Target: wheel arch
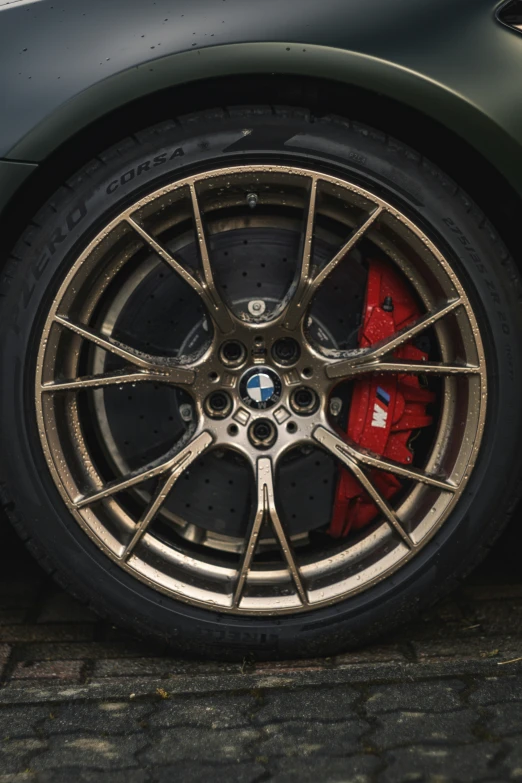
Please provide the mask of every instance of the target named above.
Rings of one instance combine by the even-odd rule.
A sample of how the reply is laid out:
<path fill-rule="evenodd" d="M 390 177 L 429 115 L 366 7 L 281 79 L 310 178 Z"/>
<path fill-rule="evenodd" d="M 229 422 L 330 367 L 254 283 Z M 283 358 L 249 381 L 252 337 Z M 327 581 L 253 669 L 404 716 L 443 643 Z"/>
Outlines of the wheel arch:
<path fill-rule="evenodd" d="M 364 55 L 325 48 L 275 44 L 248 44 L 258 54 L 246 56 L 245 44 L 231 46 L 214 47 L 214 51 L 228 49 L 228 58 L 203 50 L 165 57 L 101 82 L 76 96 L 19 142 L 8 155 L 8 160 L 39 163 L 10 199 L 3 214 L 5 229 L 1 242 L 3 252 L 10 248 L 29 218 L 63 181 L 89 160 L 126 135 L 162 120 L 217 106 L 259 104 L 303 107 L 320 116 L 332 113 L 365 123 L 393 136 L 426 155 L 452 177 L 473 197 L 497 228 L 516 259 L 519 241 L 513 226 L 513 218 L 522 208 L 522 159 L 507 172 L 504 162 L 516 142 L 481 110 L 443 86 L 399 66 Z M 173 71 L 173 60 L 179 65 L 186 64 Z M 305 53 L 312 55 L 303 66 Z M 516 165 L 521 169 L 521 176 L 517 177 Z"/>

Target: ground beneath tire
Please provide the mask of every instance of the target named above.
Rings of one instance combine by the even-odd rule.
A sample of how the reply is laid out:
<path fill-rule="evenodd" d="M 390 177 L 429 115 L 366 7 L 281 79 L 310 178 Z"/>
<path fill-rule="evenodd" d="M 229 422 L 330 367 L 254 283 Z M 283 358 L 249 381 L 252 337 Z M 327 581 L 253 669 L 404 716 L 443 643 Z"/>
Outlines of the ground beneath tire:
<path fill-rule="evenodd" d="M 39 783 L 161 783 L 165 781 L 259 782 L 318 781 L 338 783 L 480 781 L 522 781 L 522 508 L 483 566 L 451 598 L 398 633 L 364 649 L 333 658 L 264 664 L 245 661 L 242 665 L 194 662 L 172 657 L 164 648 L 131 638 L 96 617 L 61 591 L 44 575 L 4 523 L 0 529 L 0 783 L 31 781 Z"/>

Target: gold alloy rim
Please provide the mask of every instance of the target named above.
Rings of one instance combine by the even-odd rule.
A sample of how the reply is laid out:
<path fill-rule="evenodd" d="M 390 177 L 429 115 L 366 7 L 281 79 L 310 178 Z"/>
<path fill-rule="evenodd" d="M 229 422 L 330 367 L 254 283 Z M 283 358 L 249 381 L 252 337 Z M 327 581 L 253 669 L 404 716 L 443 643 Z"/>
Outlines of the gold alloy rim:
<path fill-rule="evenodd" d="M 487 396 L 486 364 L 479 328 L 470 302 L 455 272 L 427 236 L 403 213 L 372 193 L 343 180 L 311 170 L 274 165 L 256 165 L 213 170 L 177 181 L 139 200 L 108 223 L 73 264 L 52 303 L 42 333 L 36 373 L 36 410 L 42 447 L 52 477 L 71 514 L 101 550 L 127 572 L 156 589 L 186 603 L 222 612 L 269 615 L 308 611 L 343 600 L 389 576 L 419 552 L 443 524 L 461 496 L 477 459 L 485 421 Z M 292 286 L 270 316 L 237 317 L 213 277 L 208 229 L 223 209 L 255 196 L 256 203 L 269 205 L 285 190 L 285 203 L 300 209 L 303 215 L 302 248 Z M 364 240 L 370 239 L 406 275 L 425 311 L 415 323 L 367 350 L 321 351 L 307 336 L 305 317 L 318 290 L 335 268 Z M 91 320 L 101 299 L 119 272 L 145 249 L 198 293 L 213 324 L 213 334 L 206 348 L 197 355 L 176 358 L 146 354 L 111 337 L 110 326 L 98 330 Z M 440 378 L 443 395 L 435 439 L 422 467 L 395 463 L 350 444 L 333 425 L 327 407 L 332 391 L 341 381 L 382 373 L 408 373 Z M 250 463 L 256 480 L 256 505 L 237 563 L 168 544 L 152 534 L 152 526 L 177 481 L 203 453 L 215 448 L 234 450 Z M 83 419 L 77 393 L 96 393 L 109 387 L 143 383 L 163 384 L 184 390 L 192 397 L 197 416 L 185 439 L 175 444 L 163 458 L 141 470 L 106 478 L 88 446 L 89 420 Z M 352 472 L 380 511 L 379 522 L 326 553 L 299 555 L 278 511 L 276 471 L 282 456 L 303 443 L 321 447 Z M 281 378 L 281 397 L 276 405 L 264 411 L 247 406 L 240 395 L 241 377 L 251 367 L 265 368 Z M 314 232 L 319 212 L 333 212 L 351 231 L 337 253 L 318 271 L 313 265 Z M 200 270 L 192 271 L 183 266 L 161 240 L 162 231 L 182 214 L 191 218 L 199 252 Z M 431 330 L 435 337 L 440 360 L 418 363 L 394 359 L 395 349 Z M 379 468 L 407 481 L 408 490 L 394 506 L 381 495 L 369 476 L 368 468 Z M 85 346 L 122 360 L 126 366 L 115 371 L 79 375 L 80 357 Z M 280 563 L 256 561 L 255 556 L 264 524 L 268 524 L 283 556 Z M 299 344 L 300 356 L 289 368 L 273 360 L 272 346 L 283 337 L 291 337 Z M 138 515 L 133 517 L 121 495 L 152 480 L 158 483 Z M 318 399 L 316 410 L 299 416 L 292 407 L 292 394 L 304 384 Z M 275 443 L 261 449 L 251 441 L 251 428 L 260 420 L 268 420 L 276 435 Z M 235 367 L 224 364 L 222 344 L 232 339 L 246 348 L 247 353 Z M 225 392 L 229 403 L 225 417 L 209 416 L 208 397 L 217 389 Z"/>

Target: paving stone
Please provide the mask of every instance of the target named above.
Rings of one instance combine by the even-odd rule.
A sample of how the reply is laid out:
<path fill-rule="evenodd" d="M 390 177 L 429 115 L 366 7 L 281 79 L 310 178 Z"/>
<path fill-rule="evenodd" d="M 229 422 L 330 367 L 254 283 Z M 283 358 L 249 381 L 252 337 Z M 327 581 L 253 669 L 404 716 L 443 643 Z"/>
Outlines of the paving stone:
<path fill-rule="evenodd" d="M 171 660 L 159 657 L 155 658 L 113 659 L 96 661 L 90 679 L 95 680 L 107 677 L 139 677 L 144 676 L 165 677 L 169 675 L 175 667 Z"/>
<path fill-rule="evenodd" d="M 145 719 L 155 707 L 150 702 L 144 703 L 132 701 L 101 701 L 93 703 L 92 702 L 56 705 L 49 711 L 40 727 L 41 732 L 46 735 L 83 733 L 107 735 L 118 734 L 129 734 L 142 731 L 148 724 Z"/>
<path fill-rule="evenodd" d="M 387 713 L 378 718 L 377 728 L 371 733 L 371 744 L 380 750 L 406 745 L 423 744 L 430 744 L 439 745 L 472 742 L 476 740 L 472 732 L 473 725 L 478 716 L 471 710 L 459 710 L 446 713 L 434 712 L 397 712 Z"/>
<path fill-rule="evenodd" d="M 488 717 L 486 721 L 486 727 L 493 735 L 501 737 L 508 737 L 517 734 L 522 736 L 522 701 L 493 705 L 488 708 Z"/>
<path fill-rule="evenodd" d="M 343 720 L 349 717 L 355 717 L 353 705 L 359 695 L 356 690 L 346 686 L 334 688 L 323 687 L 315 689 L 311 688 L 290 689 L 261 692 L 257 698 L 257 709 L 252 716 L 253 723 L 260 724 L 282 721 L 306 719 L 312 721 L 316 719 L 324 721 L 334 721 Z"/>
<path fill-rule="evenodd" d="M 365 708 L 369 715 L 377 715 L 389 711 L 403 710 L 408 711 L 446 711 L 463 707 L 459 696 L 465 688 L 464 682 L 456 680 L 435 680 L 428 682 L 410 682 L 406 688 L 403 684 L 376 686 L 370 689 Z"/>
<path fill-rule="evenodd" d="M 487 677 L 475 683 L 475 690 L 469 695 L 469 703 L 484 706 L 493 704 L 506 703 L 513 701 L 517 701 L 522 702 L 522 674 L 497 677 Z"/>
<path fill-rule="evenodd" d="M 182 783 L 202 783 L 207 780 L 216 783 L 253 783 L 263 778 L 264 767 L 257 763 L 213 764 L 204 764 L 198 761 L 182 762 L 173 767 L 155 768 L 151 779 L 155 783 L 174 783 L 178 781 Z"/>
<path fill-rule="evenodd" d="M 357 663 L 374 662 L 405 661 L 403 649 L 397 644 L 381 645 L 377 644 L 365 649 L 350 651 L 337 656 L 333 659 L 334 666 L 350 666 Z"/>
<path fill-rule="evenodd" d="M 36 642 L 66 642 L 89 641 L 93 638 L 94 630 L 92 624 L 47 624 L 43 625 L 15 625 L 2 627 L 1 631 L 2 641 L 13 643 Z"/>
<path fill-rule="evenodd" d="M 481 743 L 467 746 L 442 748 L 414 746 L 386 752 L 383 757 L 388 766 L 379 778 L 379 783 L 426 783 L 469 783 L 479 781 L 491 780 L 493 771 L 489 768 L 500 747 L 492 743 Z"/>
<path fill-rule="evenodd" d="M 28 737 L 17 739 L 0 739 L 0 769 L 5 773 L 15 773 L 23 771 L 32 765 L 32 761 L 35 754 L 45 751 L 48 746 L 47 740 L 34 737 Z"/>
<path fill-rule="evenodd" d="M 360 741 L 363 734 L 369 731 L 369 724 L 359 719 L 349 720 L 336 723 L 320 723 L 315 720 L 309 721 L 305 718 L 301 721 L 292 721 L 263 725 L 263 740 L 259 747 L 259 754 L 270 758 L 280 756 L 295 756 L 304 757 L 314 755 L 322 755 L 327 757 L 342 756 L 360 751 L 361 747 Z"/>
<path fill-rule="evenodd" d="M 269 779 L 271 783 L 318 783 L 318 781 L 326 781 L 330 783 L 373 783 L 376 773 L 383 764 L 378 758 L 369 754 L 365 755 L 360 754 L 347 757 L 342 759 L 312 756 L 305 759 L 278 759 L 269 763 L 269 768 L 272 774 Z"/>
<path fill-rule="evenodd" d="M 13 680 L 62 680 L 79 682 L 81 675 L 83 662 L 75 660 L 59 660 L 57 661 L 39 661 L 18 663 L 15 667 L 11 676 Z"/>
<path fill-rule="evenodd" d="M 5 706 L 0 708 L 0 738 L 17 738 L 34 736 L 35 732 L 35 725 L 48 717 L 50 710 L 49 705 L 21 705 L 19 706 Z"/>
<path fill-rule="evenodd" d="M 36 779 L 36 774 L 30 770 L 19 773 L 5 774 L 0 774 L 0 783 L 35 783 Z"/>
<path fill-rule="evenodd" d="M 147 743 L 147 739 L 139 735 L 121 736 L 116 737 L 90 736 L 77 736 L 71 737 L 59 736 L 51 737 L 48 742 L 48 749 L 34 757 L 31 761 L 30 767 L 37 772 L 41 770 L 58 770 L 67 768 L 100 770 L 113 768 L 119 770 L 139 766 L 135 756 Z"/>
<path fill-rule="evenodd" d="M 471 661 L 493 659 L 498 661 L 511 659 L 522 655 L 520 651 L 520 644 L 515 640 L 503 638 L 501 647 L 497 647 L 498 641 L 493 642 L 490 637 L 469 638 L 456 640 L 418 641 L 413 641 L 412 646 L 417 659 L 421 663 L 438 663 L 444 660 Z"/>
<path fill-rule="evenodd" d="M 327 669 L 329 665 L 326 659 L 317 659 L 310 659 L 283 661 L 256 662 L 252 668 L 255 672 L 265 675 L 287 673 L 297 673 L 301 672 L 323 670 Z"/>
<path fill-rule="evenodd" d="M 252 745 L 259 742 L 262 733 L 249 729 L 223 730 L 214 730 L 210 728 L 198 728 L 190 727 L 175 727 L 169 730 L 160 730 L 155 733 L 154 747 L 147 750 L 140 758 L 145 765 L 166 765 L 182 761 L 190 760 L 220 764 L 224 762 L 236 762 L 253 760 Z"/>
<path fill-rule="evenodd" d="M 519 740 L 517 743 L 513 742 L 506 756 L 503 761 L 502 765 L 507 771 L 508 769 L 509 780 L 522 781 L 522 744 Z"/>
<path fill-rule="evenodd" d="M 154 712 L 149 719 L 149 725 L 153 728 L 159 727 L 166 728 L 177 726 L 191 726 L 205 727 L 213 729 L 229 729 L 247 727 L 251 726 L 249 715 L 256 707 L 256 699 L 249 694 L 235 696 L 227 694 L 221 694 L 217 696 L 210 696 L 202 698 L 172 699 L 165 700 L 158 704 Z"/>
<path fill-rule="evenodd" d="M 219 673 L 237 673 L 240 669 L 239 664 L 220 664 L 211 662 L 189 661 L 180 660 L 172 657 L 142 657 L 136 658 L 110 659 L 96 661 L 91 676 L 91 681 L 108 677 L 142 677 L 146 676 L 171 678 L 175 677 Z"/>
<path fill-rule="evenodd" d="M 53 770 L 45 772 L 39 771 L 37 777 L 37 782 L 33 776 L 34 783 L 77 783 L 150 783 L 151 779 L 150 775 L 150 771 L 143 770 L 129 769 L 120 772 L 116 771 L 86 770 L 79 769 L 76 767 L 60 770 Z M 177 779 L 171 778 L 172 783 Z M 0 776 L 0 783 L 4 783 L 3 782 Z"/>
<path fill-rule="evenodd" d="M 30 644 L 21 644 L 17 648 L 19 658 L 30 660 L 64 660 L 83 659 L 98 660 L 111 658 L 115 659 L 140 658 L 147 655 L 147 650 L 151 646 L 144 642 L 122 643 L 108 643 L 92 641 L 80 643 L 69 643 L 65 642 L 59 643 L 47 643 L 37 642 Z"/>
<path fill-rule="evenodd" d="M 12 649 L 11 645 L 4 644 L 0 644 L 0 677 L 2 677 L 5 667 L 9 659 Z"/>

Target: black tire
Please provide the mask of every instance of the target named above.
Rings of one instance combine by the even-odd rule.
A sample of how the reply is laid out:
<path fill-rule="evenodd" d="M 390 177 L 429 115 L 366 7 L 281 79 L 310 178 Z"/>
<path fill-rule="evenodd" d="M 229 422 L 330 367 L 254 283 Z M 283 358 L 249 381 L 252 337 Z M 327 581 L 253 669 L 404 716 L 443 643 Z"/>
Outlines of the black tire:
<path fill-rule="evenodd" d="M 1 388 L 0 392 L 1 472 L 6 509 L 15 528 L 43 567 L 74 595 L 115 622 L 163 640 L 184 653 L 238 659 L 249 653 L 259 658 L 291 657 L 330 654 L 366 641 L 403 622 L 450 590 L 482 559 L 505 524 L 519 493 L 522 378 L 520 276 L 501 239 L 466 194 L 426 158 L 379 132 L 335 117 L 314 118 L 305 110 L 245 107 L 207 111 L 158 125 L 122 141 L 93 160 L 59 189 L 28 225 L 5 266 L 1 288 L 0 333 Z M 49 474 L 38 437 L 34 400 L 35 358 L 45 305 L 73 260 L 101 226 L 118 208 L 162 184 L 213 164 L 261 162 L 270 160 L 311 165 L 364 185 L 412 215 L 447 256 L 463 282 L 480 320 L 488 367 L 489 401 L 485 432 L 476 467 L 456 508 L 432 541 L 394 575 L 346 601 L 312 612 L 273 619 L 224 615 L 180 603 L 132 578 L 99 550 L 70 515 Z"/>

